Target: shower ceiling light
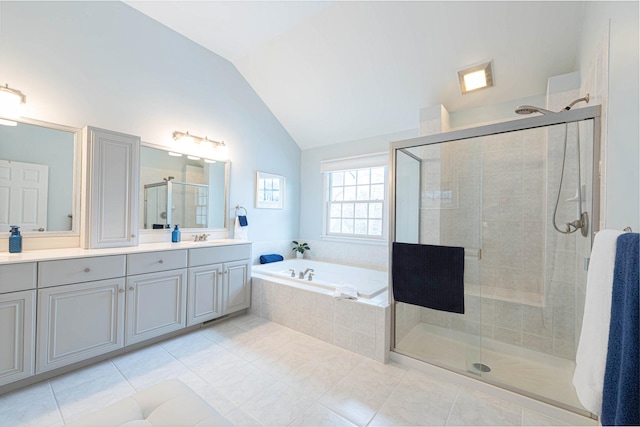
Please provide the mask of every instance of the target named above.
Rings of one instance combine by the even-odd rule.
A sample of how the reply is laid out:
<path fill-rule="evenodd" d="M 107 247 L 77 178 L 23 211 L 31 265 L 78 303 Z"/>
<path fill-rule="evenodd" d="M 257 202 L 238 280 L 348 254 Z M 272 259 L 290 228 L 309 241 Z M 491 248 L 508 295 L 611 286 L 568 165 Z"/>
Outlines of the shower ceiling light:
<path fill-rule="evenodd" d="M 489 61 L 470 66 L 462 70 L 458 71 L 458 76 L 461 93 L 463 94 L 480 89 L 490 87 L 494 85 L 493 78 L 492 61 Z"/>

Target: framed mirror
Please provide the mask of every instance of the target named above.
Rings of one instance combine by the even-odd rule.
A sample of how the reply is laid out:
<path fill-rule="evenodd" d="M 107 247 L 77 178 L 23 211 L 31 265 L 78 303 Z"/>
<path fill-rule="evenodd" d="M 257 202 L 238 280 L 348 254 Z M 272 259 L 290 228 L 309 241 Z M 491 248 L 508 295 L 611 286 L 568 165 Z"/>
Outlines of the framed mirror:
<path fill-rule="evenodd" d="M 80 174 L 79 161 L 80 129 L 29 119 L 23 118 L 19 120 L 13 120 L 14 125 L 0 125 L 0 232 L 8 234 L 10 225 L 18 225 L 22 233 L 32 237 L 43 236 L 51 237 L 77 234 L 80 202 L 79 179 Z"/>
<path fill-rule="evenodd" d="M 195 231 L 205 229 L 213 230 L 226 228 L 229 181 L 229 162 L 213 161 L 169 151 L 166 147 L 147 143 L 143 143 L 140 154 L 140 230 L 161 230 L 171 228 L 177 224 L 182 229 Z"/>

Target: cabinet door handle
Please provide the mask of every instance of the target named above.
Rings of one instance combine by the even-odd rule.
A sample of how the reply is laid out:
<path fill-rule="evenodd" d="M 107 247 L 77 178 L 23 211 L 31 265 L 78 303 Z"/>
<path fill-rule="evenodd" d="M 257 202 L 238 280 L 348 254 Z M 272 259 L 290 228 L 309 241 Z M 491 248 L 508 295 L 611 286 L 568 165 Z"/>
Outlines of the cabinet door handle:
<path fill-rule="evenodd" d="M 160 264 L 163 264 L 164 261 L 161 259 L 157 262 Z"/>
<path fill-rule="evenodd" d="M 132 286 L 133 287 L 129 287 L 130 292 L 131 291 L 134 291 L 134 287 Z"/>
<path fill-rule="evenodd" d="M 124 293 L 125 291 L 125 290 L 121 288 L 121 289 L 118 290 L 119 293 Z"/>
<path fill-rule="evenodd" d="M 135 234 L 131 234 L 131 238 L 135 238 L 137 236 Z"/>
<path fill-rule="evenodd" d="M 87 267 L 82 270 L 86 273 L 90 272 L 92 270 L 88 267 Z"/>

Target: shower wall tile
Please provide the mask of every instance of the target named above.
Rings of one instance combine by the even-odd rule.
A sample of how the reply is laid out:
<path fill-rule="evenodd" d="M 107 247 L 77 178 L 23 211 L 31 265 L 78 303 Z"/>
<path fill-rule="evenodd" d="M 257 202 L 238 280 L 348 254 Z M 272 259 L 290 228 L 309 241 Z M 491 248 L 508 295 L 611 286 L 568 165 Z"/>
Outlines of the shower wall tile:
<path fill-rule="evenodd" d="M 568 341 L 560 339 L 554 338 L 553 341 L 554 348 L 553 355 L 563 358 L 571 360 L 575 360 L 576 346 L 575 341 Z"/>
<path fill-rule="evenodd" d="M 551 354 L 553 353 L 553 339 L 548 337 L 543 337 L 523 332 L 522 339 L 522 346 L 531 350 L 537 351 L 542 353 Z"/>
<path fill-rule="evenodd" d="M 482 286 L 505 289 L 516 290 L 522 290 L 523 273 L 521 269 L 517 268 L 507 268 L 488 266 L 481 269 L 481 282 Z"/>
<path fill-rule="evenodd" d="M 513 218 L 521 218 L 524 207 L 524 200 L 522 194 L 512 195 L 506 197 L 492 198 L 484 197 L 483 193 L 482 206 L 482 215 L 483 221 L 504 221 L 513 220 Z"/>
<path fill-rule="evenodd" d="M 523 184 L 523 177 L 521 172 L 501 173 L 489 173 L 489 171 L 484 171 L 483 180 L 483 200 L 492 199 L 502 197 L 508 197 L 522 194 Z"/>
<path fill-rule="evenodd" d="M 544 246 L 530 245 L 524 245 L 523 252 L 523 267 L 527 274 L 528 275 L 536 275 L 541 276 L 544 270 Z"/>
<path fill-rule="evenodd" d="M 494 326 L 518 331 L 522 331 L 522 321 L 523 305 L 506 301 L 495 301 L 494 316 Z"/>
<path fill-rule="evenodd" d="M 554 321 L 552 309 L 543 308 L 541 307 L 523 306 L 523 332 L 541 337 L 552 338 L 553 336 L 553 321 Z"/>
<path fill-rule="evenodd" d="M 422 310 L 420 307 L 400 302 L 395 305 L 395 329 L 396 341 L 398 342 L 405 338 L 407 335 L 421 320 L 425 322 L 430 323 L 426 320 L 421 319 L 422 314 Z M 443 324 L 439 325 L 443 327 Z"/>
<path fill-rule="evenodd" d="M 554 308 L 554 332 L 553 334 L 554 338 L 574 342 L 576 337 L 575 334 L 575 319 L 576 315 L 574 307 L 568 307 L 566 308 Z"/>
<path fill-rule="evenodd" d="M 494 330 L 494 339 L 509 344 L 517 346 L 522 346 L 522 332 L 508 329 L 505 329 L 497 326 Z"/>
<path fill-rule="evenodd" d="M 563 251 L 560 250 L 556 251 L 549 251 L 547 261 L 548 273 L 547 278 L 554 281 L 559 281 L 575 283 L 576 279 L 576 253 L 573 251 Z"/>
<path fill-rule="evenodd" d="M 482 325 L 493 328 L 494 323 L 495 303 L 494 299 L 482 298 L 481 305 L 481 321 Z"/>

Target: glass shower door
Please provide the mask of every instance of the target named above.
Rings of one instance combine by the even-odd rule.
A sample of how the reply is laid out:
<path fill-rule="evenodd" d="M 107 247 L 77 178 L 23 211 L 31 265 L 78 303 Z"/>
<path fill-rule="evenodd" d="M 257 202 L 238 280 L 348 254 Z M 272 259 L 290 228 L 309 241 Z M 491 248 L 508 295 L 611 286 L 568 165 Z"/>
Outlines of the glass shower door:
<path fill-rule="evenodd" d="M 395 332 L 395 350 L 410 355 L 414 355 L 446 368 L 481 375 L 486 366 L 482 363 L 481 340 L 481 306 L 479 280 L 479 271 L 481 212 L 481 193 L 480 146 L 476 141 L 468 140 L 409 148 L 399 151 L 396 157 L 395 242 L 464 248 L 464 314 L 442 311 L 400 302 L 396 303 Z"/>

